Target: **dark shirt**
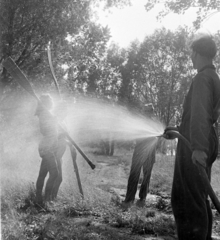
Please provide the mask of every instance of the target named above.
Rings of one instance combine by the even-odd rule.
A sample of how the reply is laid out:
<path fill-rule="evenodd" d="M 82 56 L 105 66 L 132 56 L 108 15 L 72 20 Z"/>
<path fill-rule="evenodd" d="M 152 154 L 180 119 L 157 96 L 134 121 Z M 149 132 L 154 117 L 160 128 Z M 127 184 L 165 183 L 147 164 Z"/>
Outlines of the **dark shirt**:
<path fill-rule="evenodd" d="M 218 115 L 216 113 L 217 105 L 219 104 L 220 94 L 220 80 L 217 74 L 213 65 L 207 65 L 198 72 L 194 78 L 184 102 L 183 111 L 182 122 L 180 126 L 180 133 L 184 136 L 191 142 L 191 146 L 192 150 L 198 150 L 205 151 L 207 154 L 209 150 L 209 140 L 212 133 L 213 124 L 217 121 Z"/>

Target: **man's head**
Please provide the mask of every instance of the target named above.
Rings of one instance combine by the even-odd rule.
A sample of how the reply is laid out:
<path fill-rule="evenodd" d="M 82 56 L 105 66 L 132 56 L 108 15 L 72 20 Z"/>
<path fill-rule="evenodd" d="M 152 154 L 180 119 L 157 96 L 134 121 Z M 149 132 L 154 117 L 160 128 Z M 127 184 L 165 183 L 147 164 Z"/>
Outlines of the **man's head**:
<path fill-rule="evenodd" d="M 198 61 L 200 61 L 202 60 L 206 62 L 210 62 L 211 63 L 215 56 L 217 52 L 217 48 L 215 42 L 212 38 L 211 36 L 204 36 L 200 38 L 193 41 L 190 47 L 192 51 L 191 56 L 192 61 L 193 63 L 193 67 L 197 69 L 198 69 Z"/>
<path fill-rule="evenodd" d="M 149 114 L 154 114 L 154 108 L 152 103 L 148 103 L 150 104 L 145 104 L 144 107 L 145 112 Z"/>
<path fill-rule="evenodd" d="M 39 99 L 40 99 L 41 103 L 49 110 L 51 110 L 53 107 L 53 101 L 50 95 L 48 94 L 42 94 Z"/>

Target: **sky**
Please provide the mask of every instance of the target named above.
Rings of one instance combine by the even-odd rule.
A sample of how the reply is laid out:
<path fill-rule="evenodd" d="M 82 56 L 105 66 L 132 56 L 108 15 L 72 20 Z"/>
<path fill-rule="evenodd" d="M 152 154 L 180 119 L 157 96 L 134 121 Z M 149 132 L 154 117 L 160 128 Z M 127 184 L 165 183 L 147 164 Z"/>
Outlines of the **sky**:
<path fill-rule="evenodd" d="M 111 13 L 99 11 L 98 15 L 99 19 L 98 22 L 104 26 L 108 25 L 111 31 L 112 39 L 110 40 L 117 43 L 122 47 L 127 47 L 130 43 L 132 41 L 136 39 L 142 41 L 146 35 L 153 33 L 156 28 L 160 28 L 163 26 L 171 30 L 175 30 L 179 26 L 186 25 L 190 27 L 192 26 L 193 22 L 196 18 L 196 9 L 194 8 L 188 10 L 184 15 L 180 15 L 172 13 L 163 18 L 162 22 L 158 22 L 156 18 L 157 14 L 162 10 L 163 4 L 156 5 L 154 9 L 149 12 L 146 11 L 144 7 L 146 0 L 132 0 L 132 7 L 128 6 L 121 9 L 113 8 Z M 220 22 L 220 13 L 217 13 L 212 17 L 204 22 L 203 27 L 204 29 L 208 29 L 210 33 L 214 33 L 218 30 L 220 30 L 220 26 L 216 23 Z"/>

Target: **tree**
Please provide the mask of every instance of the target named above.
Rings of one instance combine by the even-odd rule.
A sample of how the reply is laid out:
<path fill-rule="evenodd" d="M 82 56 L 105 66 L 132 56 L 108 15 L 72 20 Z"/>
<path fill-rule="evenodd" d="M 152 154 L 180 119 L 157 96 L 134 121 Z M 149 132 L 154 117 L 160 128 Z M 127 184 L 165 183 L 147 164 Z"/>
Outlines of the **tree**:
<path fill-rule="evenodd" d="M 109 48 L 107 54 L 107 61 L 115 70 L 119 76 L 120 78 L 115 87 L 117 87 L 117 96 L 115 99 L 115 101 L 122 103 L 126 103 L 126 96 L 127 92 L 126 85 L 125 72 L 126 70 L 124 69 L 127 61 L 127 50 L 124 49 L 119 47 L 117 44 L 112 44 Z"/>
<path fill-rule="evenodd" d="M 186 92 L 189 86 L 189 82 L 192 76 L 192 68 L 190 64 L 188 44 L 189 38 L 187 29 L 180 29 L 176 32 L 172 32 L 165 29 L 159 29 L 161 30 L 156 30 L 154 34 L 146 37 L 142 43 L 134 42 L 127 51 L 125 60 L 120 62 L 119 68 L 122 76 L 122 82 L 119 95 L 125 102 L 129 108 L 136 109 L 140 112 L 144 113 L 144 105 L 148 103 L 153 103 L 157 115 L 166 125 L 178 123 L 181 112 L 181 106 Z"/>
<path fill-rule="evenodd" d="M 62 79 L 65 74 L 67 88 L 76 94 L 80 94 L 98 97 L 115 98 L 117 94 L 117 87 L 120 77 L 116 70 L 108 63 L 107 58 L 107 43 L 110 37 L 110 30 L 106 27 L 102 27 L 92 22 L 87 25 L 83 26 L 84 30 L 81 31 L 70 39 L 65 45 L 60 47 L 57 54 L 54 58 L 56 61 L 60 70 L 60 78 Z M 65 65 L 66 70 L 62 72 L 62 65 Z"/>
<path fill-rule="evenodd" d="M 58 42 L 63 41 L 67 37 L 67 33 L 74 34 L 78 31 L 79 27 L 89 20 L 89 4 L 85 1 L 76 1 L 66 0 L 61 2 L 58 0 L 52 1 L 50 0 L 46 1 L 32 0 L 28 1 L 16 0 L 1 0 L 0 15 L 4 19 L 4 23 L 1 39 L 1 49 L 0 62 L 9 56 L 13 58 L 19 67 L 20 67 L 29 75 L 35 75 L 44 69 L 45 63 L 45 50 L 49 41 Z M 2 91 L 10 81 L 10 78 L 5 69 L 3 69 L 1 76 Z"/>
<path fill-rule="evenodd" d="M 69 0 L 60 1 L 58 0 L 49 0 L 45 1 L 33 0 L 28 1 L 18 0 L 2 0 L 0 4 L 1 40 L 0 63 L 9 56 L 13 58 L 19 67 L 30 77 L 36 78 L 36 75 L 43 74 L 43 76 L 47 75 L 46 67 L 48 69 L 45 52 L 47 45 L 50 40 L 53 44 L 53 51 L 55 51 L 56 47 L 65 43 L 67 36 L 73 36 L 84 30 L 83 26 L 87 25 L 91 22 L 92 12 L 91 8 L 93 4 L 97 4 L 101 2 L 100 0 L 93 0 L 85 1 L 75 0 L 77 1 Z M 0 96 L 4 92 L 5 86 L 11 84 L 11 79 L 6 70 L 2 68 L 0 83 Z M 107 8 L 114 5 L 119 6 L 129 3 L 129 0 L 104 0 L 104 7 Z M 48 81 L 48 77 L 46 77 L 46 81 Z"/>
<path fill-rule="evenodd" d="M 128 49 L 119 48 L 117 45 L 112 45 L 108 55 L 108 60 L 112 66 L 116 67 L 116 68 L 119 72 L 121 76 L 121 81 L 120 88 L 118 92 L 118 101 L 120 104 L 130 108 L 131 109 L 138 107 L 139 103 L 134 92 L 134 85 L 132 82 L 132 72 L 136 70 L 135 69 L 137 66 L 136 61 L 136 57 L 139 47 L 139 42 L 135 41 L 134 41 Z"/>
<path fill-rule="evenodd" d="M 220 4 L 219 0 L 213 0 L 209 1 L 201 0 L 203 1 L 191 0 L 178 0 L 180 1 L 172 0 L 166 0 L 162 3 L 164 3 L 165 9 L 159 13 L 159 18 L 164 16 L 168 14 L 169 12 L 173 12 L 179 14 L 180 14 L 184 13 L 187 9 L 192 8 L 196 8 L 197 10 L 197 18 L 194 24 L 196 28 L 199 28 L 203 20 L 204 19 L 214 13 L 219 11 L 220 9 Z M 148 0 L 146 5 L 145 6 L 146 10 L 148 11 L 152 9 L 157 4 L 162 2 L 159 0 Z"/>
<path fill-rule="evenodd" d="M 174 124 L 177 122 L 181 112 L 181 107 L 185 95 L 188 89 L 192 74 L 192 69 L 189 52 L 187 44 L 188 40 L 188 33 L 186 29 L 180 29 L 175 32 L 167 31 L 165 28 L 157 31 L 150 37 L 145 39 L 142 48 L 141 52 L 144 54 L 145 63 L 144 70 L 146 84 L 147 88 L 146 94 L 146 98 L 149 98 L 154 105 L 159 118 L 167 125 L 171 124 L 172 120 Z"/>
<path fill-rule="evenodd" d="M 214 61 L 216 68 L 218 73 L 220 73 L 220 52 L 218 49 L 217 54 Z M 215 41 L 217 46 L 220 46 L 220 31 L 219 31 L 214 35 L 214 39 Z"/>

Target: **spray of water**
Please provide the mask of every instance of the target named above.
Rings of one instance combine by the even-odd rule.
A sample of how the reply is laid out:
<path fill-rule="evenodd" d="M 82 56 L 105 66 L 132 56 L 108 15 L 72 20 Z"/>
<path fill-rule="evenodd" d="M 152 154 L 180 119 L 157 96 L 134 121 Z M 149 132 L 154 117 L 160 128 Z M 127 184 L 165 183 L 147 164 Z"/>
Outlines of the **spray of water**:
<path fill-rule="evenodd" d="M 69 108 L 69 114 L 67 118 L 68 128 L 72 130 L 76 135 L 78 131 L 81 135 L 86 134 L 87 136 L 90 132 L 95 138 L 96 133 L 101 133 L 102 137 L 103 138 L 111 136 L 114 140 L 124 141 L 137 140 L 135 139 L 155 137 L 161 135 L 164 130 L 164 126 L 156 117 L 152 118 L 145 116 L 134 114 L 130 112 L 124 108 L 117 106 L 109 105 L 95 102 L 87 101 L 83 101 L 75 104 Z"/>
<path fill-rule="evenodd" d="M 160 121 L 143 116 L 131 113 L 124 108 L 104 103 L 96 102 L 89 100 L 78 101 L 74 103 L 71 98 L 68 102 L 69 107 L 66 119 L 66 129 L 71 136 L 80 146 L 84 143 L 97 141 L 110 138 L 119 141 L 124 141 L 124 142 L 136 140 L 142 138 L 152 138 L 152 142 L 156 142 L 156 136 L 161 135 L 164 130 L 164 126 Z M 38 120 L 35 115 L 36 105 L 36 101 L 31 99 L 25 100 L 22 102 L 17 101 L 16 113 L 11 114 L 5 121 L 0 124 L 2 140 L 3 138 L 1 149 L 1 177 L 16 175 L 11 172 L 16 172 L 19 177 L 21 176 L 32 181 L 36 180 L 41 159 L 40 159 L 38 151 L 38 145 L 41 137 Z M 13 108 L 15 107 L 15 103 L 13 99 L 12 104 Z M 62 115 L 62 108 L 60 111 L 60 115 Z"/>

